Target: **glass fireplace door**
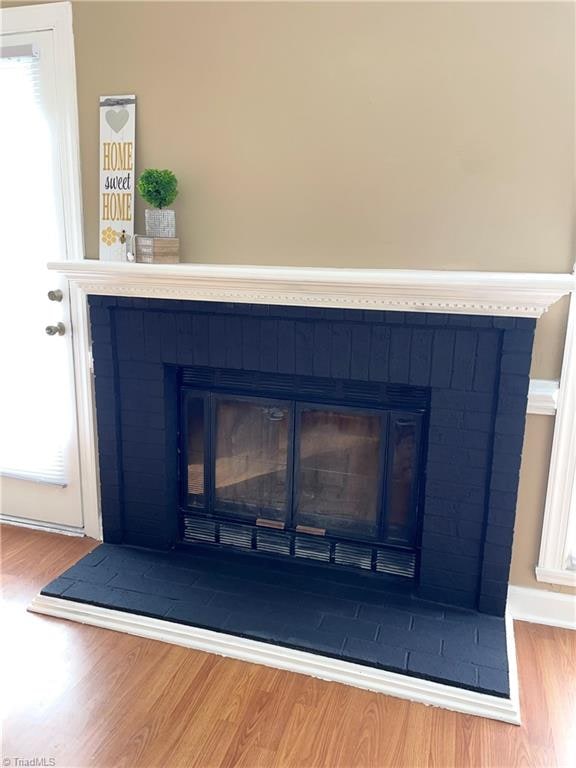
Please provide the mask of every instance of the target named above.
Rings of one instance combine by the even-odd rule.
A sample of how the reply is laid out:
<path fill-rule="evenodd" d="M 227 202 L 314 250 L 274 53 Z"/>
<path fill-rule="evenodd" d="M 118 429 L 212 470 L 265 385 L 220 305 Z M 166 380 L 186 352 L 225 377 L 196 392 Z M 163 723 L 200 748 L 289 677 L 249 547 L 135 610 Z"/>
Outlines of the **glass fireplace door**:
<path fill-rule="evenodd" d="M 417 523 L 419 449 L 422 424 L 422 414 L 403 412 L 391 412 L 390 417 L 389 442 L 389 456 L 386 489 L 386 509 L 384 537 L 388 543 L 409 546 L 415 544 Z"/>
<path fill-rule="evenodd" d="M 315 540 L 312 549 L 325 554 L 341 540 L 354 540 L 354 546 L 371 542 L 402 549 L 414 549 L 417 542 L 419 472 L 424 414 L 420 411 L 383 409 L 350 405 L 331 404 L 186 388 L 183 393 L 182 499 L 187 510 L 196 517 L 200 539 L 226 543 L 222 535 L 244 536 L 242 546 L 256 548 L 275 545 L 273 551 L 300 556 L 305 536 Z M 275 528 L 275 532 L 262 532 L 264 527 Z M 329 555 L 336 563 L 336 550 Z"/>
<path fill-rule="evenodd" d="M 260 518 L 284 523 L 289 512 L 290 500 L 290 490 L 292 426 L 292 404 L 285 401 L 217 395 L 213 397 L 213 415 L 214 486 L 213 491 L 214 511 L 241 517 Z"/>
<path fill-rule="evenodd" d="M 295 505 L 294 524 L 313 533 L 329 533 L 362 538 L 378 538 L 383 460 L 383 439 L 386 413 L 353 408 L 302 404 L 298 406 L 296 422 L 297 457 L 295 461 Z"/>
<path fill-rule="evenodd" d="M 306 559 L 336 567 L 351 567 L 413 580 L 417 570 L 421 468 L 426 448 L 428 392 L 382 387 L 378 390 L 328 380 L 260 374 L 256 372 L 198 367 L 182 369 L 180 393 L 180 527 L 182 544 L 229 547 L 273 556 Z"/>

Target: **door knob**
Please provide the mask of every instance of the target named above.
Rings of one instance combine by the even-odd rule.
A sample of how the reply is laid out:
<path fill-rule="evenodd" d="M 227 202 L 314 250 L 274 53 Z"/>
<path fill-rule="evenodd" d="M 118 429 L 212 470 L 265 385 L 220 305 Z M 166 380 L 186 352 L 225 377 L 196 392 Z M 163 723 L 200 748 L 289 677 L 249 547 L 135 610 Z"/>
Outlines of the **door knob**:
<path fill-rule="evenodd" d="M 51 336 L 58 335 L 63 336 L 65 333 L 65 328 L 64 323 L 60 322 L 55 325 L 50 325 L 45 328 L 45 333 Z"/>
<path fill-rule="evenodd" d="M 49 300 L 52 301 L 61 302 L 63 298 L 63 292 L 59 289 L 54 290 L 48 291 L 47 295 Z"/>

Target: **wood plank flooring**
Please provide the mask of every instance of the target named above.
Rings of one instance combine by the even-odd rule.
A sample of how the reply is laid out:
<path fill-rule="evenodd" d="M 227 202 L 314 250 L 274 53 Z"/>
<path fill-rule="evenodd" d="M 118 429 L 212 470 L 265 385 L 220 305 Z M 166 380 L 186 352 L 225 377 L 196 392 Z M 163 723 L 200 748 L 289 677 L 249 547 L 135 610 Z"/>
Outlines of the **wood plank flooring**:
<path fill-rule="evenodd" d="M 16 766 L 15 758 L 52 760 L 56 768 L 90 766 L 128 768 L 211 768 L 216 766 L 338 768 L 413 768 L 571 766 L 576 764 L 576 633 L 525 623 L 516 623 L 524 725 L 519 727 L 427 707 L 344 686 L 78 624 L 27 613 L 25 608 L 40 588 L 96 545 L 92 540 L 38 532 L 6 525 L 0 527 L 2 589 L 1 658 L 4 727 L 2 757 L 4 766 Z"/>

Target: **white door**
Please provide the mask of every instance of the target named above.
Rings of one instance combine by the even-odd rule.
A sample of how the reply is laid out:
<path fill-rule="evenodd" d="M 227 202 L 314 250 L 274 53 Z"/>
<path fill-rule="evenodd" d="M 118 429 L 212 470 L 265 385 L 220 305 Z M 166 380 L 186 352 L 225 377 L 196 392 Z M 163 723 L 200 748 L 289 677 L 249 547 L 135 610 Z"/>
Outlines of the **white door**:
<path fill-rule="evenodd" d="M 33 7 L 0 10 L 0 311 L 0 500 L 2 517 L 57 527 L 81 528 L 83 523 L 81 499 L 69 298 L 66 284 L 46 269 L 47 262 L 82 257 L 73 230 L 78 228 L 78 211 L 70 187 L 79 185 L 70 168 L 70 142 L 78 143 L 69 123 L 70 107 L 62 99 L 75 100 L 74 88 L 63 89 L 61 65 L 62 26 L 50 25 L 50 8 L 60 24 L 64 18 L 72 35 L 68 4 L 46 5 L 37 17 Z"/>

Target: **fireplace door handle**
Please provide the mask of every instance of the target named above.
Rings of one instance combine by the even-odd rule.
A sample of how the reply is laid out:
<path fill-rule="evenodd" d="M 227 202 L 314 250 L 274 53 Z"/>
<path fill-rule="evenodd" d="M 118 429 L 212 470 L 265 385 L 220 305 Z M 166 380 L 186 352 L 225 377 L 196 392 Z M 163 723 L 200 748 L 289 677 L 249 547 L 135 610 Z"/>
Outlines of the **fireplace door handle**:
<path fill-rule="evenodd" d="M 52 336 L 56 335 L 63 336 L 66 330 L 64 324 L 61 322 L 59 322 L 55 325 L 48 325 L 45 329 L 46 335 Z"/>

